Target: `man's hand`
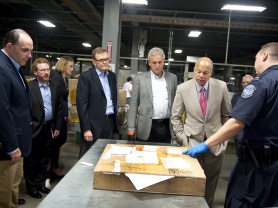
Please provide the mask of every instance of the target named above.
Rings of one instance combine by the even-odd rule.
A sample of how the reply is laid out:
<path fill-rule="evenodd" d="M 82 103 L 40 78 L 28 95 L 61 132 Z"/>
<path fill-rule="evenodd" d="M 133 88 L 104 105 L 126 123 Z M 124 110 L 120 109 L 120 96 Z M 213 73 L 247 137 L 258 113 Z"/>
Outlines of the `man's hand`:
<path fill-rule="evenodd" d="M 206 143 L 203 142 L 201 143 L 200 144 L 193 147 L 183 152 L 182 154 L 188 154 L 192 157 L 196 158 L 196 155 L 202 153 L 203 153 L 209 150 L 209 148 L 206 144 Z"/>
<path fill-rule="evenodd" d="M 19 148 L 18 147 L 17 151 L 11 154 L 10 155 L 11 159 L 10 163 L 13 164 L 17 163 L 17 161 L 18 163 L 21 158 L 21 152 Z"/>
<path fill-rule="evenodd" d="M 127 134 L 128 136 L 128 140 L 136 141 L 135 140 L 135 130 L 128 130 Z"/>
<path fill-rule="evenodd" d="M 94 141 L 93 140 L 93 135 L 91 130 L 87 130 L 86 132 L 85 130 L 83 136 L 84 134 L 84 140 L 90 142 Z"/>

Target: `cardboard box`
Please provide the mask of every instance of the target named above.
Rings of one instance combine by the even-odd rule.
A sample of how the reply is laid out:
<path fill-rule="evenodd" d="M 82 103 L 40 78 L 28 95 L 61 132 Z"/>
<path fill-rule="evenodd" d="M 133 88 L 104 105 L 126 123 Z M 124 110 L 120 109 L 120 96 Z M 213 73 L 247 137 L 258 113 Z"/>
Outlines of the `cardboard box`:
<path fill-rule="evenodd" d="M 187 155 L 178 154 L 169 150 L 169 148 L 183 152 L 187 147 L 159 146 L 144 145 L 114 144 L 108 144 L 101 156 L 94 170 L 93 188 L 98 189 L 116 190 L 137 192 L 160 193 L 171 194 L 204 196 L 206 179 L 203 171 L 197 160 Z M 165 180 L 141 189 L 136 189 L 129 177 L 126 176 L 126 173 L 131 173 L 143 175 L 173 176 L 173 178 Z M 159 162 L 158 164 L 138 163 L 133 163 L 127 158 L 138 152 L 149 152 L 145 149 L 156 148 L 153 152 L 157 157 Z M 136 149 L 129 154 L 124 155 L 126 150 L 119 151 L 122 155 L 113 153 L 115 148 L 120 148 L 132 147 Z M 170 163 L 165 165 L 165 160 L 170 159 L 172 161 L 179 162 L 179 164 L 188 164 L 188 166 L 176 167 Z M 121 164 L 119 170 L 115 171 L 117 165 Z M 146 181 L 142 180 L 140 181 L 144 182 Z"/>
<path fill-rule="evenodd" d="M 125 107 L 126 103 L 126 91 L 122 89 L 118 89 L 119 96 L 118 103 L 119 107 Z"/>
<path fill-rule="evenodd" d="M 75 105 L 76 103 L 76 91 L 77 87 L 78 79 L 69 79 L 68 82 L 69 94 L 69 98 L 71 102 L 72 105 Z"/>
<path fill-rule="evenodd" d="M 71 109 L 70 107 L 71 122 L 74 123 L 79 123 L 79 119 L 76 105 L 72 105 Z"/>
<path fill-rule="evenodd" d="M 123 126 L 125 122 L 125 107 L 119 107 L 118 110 L 118 118 L 119 126 Z"/>

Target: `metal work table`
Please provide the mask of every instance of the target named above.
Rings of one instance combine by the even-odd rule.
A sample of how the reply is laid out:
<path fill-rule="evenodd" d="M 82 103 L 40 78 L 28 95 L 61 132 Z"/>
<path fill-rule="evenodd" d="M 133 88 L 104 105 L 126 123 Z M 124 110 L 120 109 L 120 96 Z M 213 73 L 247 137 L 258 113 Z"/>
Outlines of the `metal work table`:
<path fill-rule="evenodd" d="M 134 142 L 123 140 L 117 140 L 99 139 L 88 151 L 74 166 L 66 175 L 44 199 L 38 206 L 38 208 L 47 208 L 51 207 L 60 208 L 78 208 L 76 207 L 85 208 L 96 208 L 100 207 L 107 208 L 107 207 L 120 208 L 130 207 L 135 208 L 151 208 L 155 207 L 168 208 L 181 208 L 188 207 L 209 208 L 204 198 L 205 197 L 162 194 L 142 193 L 134 192 L 114 191 L 93 189 L 93 183 L 94 169 L 103 151 L 107 144 L 127 144 L 131 143 L 136 144 L 145 144 L 147 143 Z M 81 162 L 87 162 L 95 164 L 92 167 L 81 165 Z"/>

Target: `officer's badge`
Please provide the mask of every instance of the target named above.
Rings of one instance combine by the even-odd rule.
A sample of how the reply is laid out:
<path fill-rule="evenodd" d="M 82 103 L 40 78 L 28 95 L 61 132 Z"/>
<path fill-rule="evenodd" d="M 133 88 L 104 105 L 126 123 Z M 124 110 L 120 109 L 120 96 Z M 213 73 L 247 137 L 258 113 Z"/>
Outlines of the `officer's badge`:
<path fill-rule="evenodd" d="M 243 91 L 241 95 L 243 99 L 244 98 L 248 98 L 252 96 L 256 89 L 254 85 L 250 85 L 246 86 L 246 87 Z"/>

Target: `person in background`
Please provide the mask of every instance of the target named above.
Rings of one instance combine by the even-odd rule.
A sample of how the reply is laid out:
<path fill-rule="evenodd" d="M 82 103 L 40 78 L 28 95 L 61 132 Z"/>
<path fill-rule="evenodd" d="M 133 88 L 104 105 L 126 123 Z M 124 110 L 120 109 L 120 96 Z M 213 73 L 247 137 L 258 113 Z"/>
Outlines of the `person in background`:
<path fill-rule="evenodd" d="M 131 97 L 132 89 L 132 77 L 128 77 L 127 80 L 128 81 L 124 84 L 123 89 L 127 92 L 126 95 L 126 104 L 128 104 L 129 106 Z"/>
<path fill-rule="evenodd" d="M 6 34 L 3 40 L 3 48 L 0 52 L 0 93 L 1 97 L 0 102 L 0 124 L 1 128 L 0 133 L 0 207 L 5 207 L 14 208 L 25 203 L 25 199 L 18 199 L 19 185 L 23 176 L 23 158 L 30 154 L 32 146 L 32 130 L 31 107 L 31 103 L 29 95 L 29 89 L 25 78 L 20 70 L 20 66 L 25 66 L 27 61 L 31 58 L 31 50 L 33 50 L 33 42 L 28 33 L 21 29 L 14 29 Z"/>
<path fill-rule="evenodd" d="M 50 178 L 53 179 L 61 179 L 64 175 L 60 169 L 59 166 L 59 159 L 60 149 L 63 144 L 67 141 L 67 126 L 71 123 L 71 119 L 69 111 L 71 104 L 68 98 L 69 93 L 68 82 L 68 78 L 66 78 L 72 74 L 74 61 L 71 57 L 67 56 L 62 56 L 56 64 L 55 68 L 58 73 L 50 80 L 54 81 L 59 82 L 61 86 L 63 103 L 63 118 L 62 127 L 60 133 L 56 138 L 52 138 L 50 144 Z"/>
<path fill-rule="evenodd" d="M 151 69 L 150 71 L 139 74 L 134 79 L 131 99 L 128 117 L 128 136 L 130 140 L 146 141 L 150 142 L 171 143 L 172 138 L 170 129 L 170 123 L 171 109 L 177 86 L 177 76 L 163 70 L 165 57 L 164 51 L 160 48 L 152 48 L 148 54 L 148 63 Z"/>
<path fill-rule="evenodd" d="M 216 145 L 225 141 L 234 136 L 239 132 L 243 130 L 243 137 L 239 139 L 240 149 L 238 158 L 231 173 L 226 194 L 225 205 L 226 208 L 240 207 L 278 207 L 278 199 L 277 195 L 278 185 L 278 136 L 278 122 L 277 118 L 278 110 L 278 84 L 278 42 L 271 42 L 261 47 L 255 58 L 255 70 L 257 75 L 247 87 L 243 91 L 239 99 L 230 114 L 230 118 L 216 133 L 212 135 L 205 141 L 197 145 L 182 153 L 194 157 L 211 149 Z"/>
<path fill-rule="evenodd" d="M 211 78 L 213 67 L 213 63 L 208 57 L 203 57 L 198 59 L 194 67 L 194 78 L 179 85 L 177 90 L 172 109 L 172 116 L 171 120 L 175 134 L 179 144 L 187 147 L 191 147 L 204 141 L 213 134 L 228 120 L 228 116 L 231 108 L 231 104 L 226 83 L 216 79 Z M 212 207 L 213 203 L 214 195 L 217 185 L 222 163 L 226 148 L 228 142 L 223 142 L 204 154 L 200 154 L 197 158 L 206 176 L 205 198 L 210 208 Z M 182 123 L 182 116 L 185 111 L 185 117 L 184 126 Z"/>
<path fill-rule="evenodd" d="M 253 78 L 253 76 L 249 75 L 245 75 L 244 77 L 243 75 L 242 82 L 242 89 L 244 90 L 246 86 L 250 83 Z M 235 93 L 232 98 L 231 101 L 232 107 L 233 109 L 237 102 L 237 100 L 238 100 L 242 93 L 243 92 L 238 92 L 240 93 Z M 234 138 L 235 140 L 236 150 L 237 156 L 238 154 L 238 141 L 241 136 L 242 138 L 243 132 L 244 131 L 239 132 Z"/>
<path fill-rule="evenodd" d="M 92 61 L 93 67 L 87 71 L 80 74 L 77 86 L 76 105 L 80 123 L 82 137 L 80 147 L 79 158 L 81 158 L 87 151 L 99 138 L 106 139 L 113 139 L 115 133 L 119 132 L 117 107 L 118 103 L 116 74 L 108 69 L 109 59 L 107 51 L 101 47 L 97 47 L 92 52 Z"/>
<path fill-rule="evenodd" d="M 25 181 L 27 190 L 27 194 L 34 198 L 42 198 L 41 192 L 47 194 L 51 191 L 45 187 L 46 175 L 47 166 L 48 166 L 50 146 L 50 139 L 56 139 L 60 132 L 62 125 L 62 93 L 60 84 L 54 81 L 49 81 L 50 73 L 50 65 L 47 59 L 43 58 L 37 58 L 32 65 L 32 70 L 36 78 L 28 83 L 30 91 L 32 107 L 32 121 L 33 125 L 32 138 L 32 147 L 31 154 L 24 158 L 24 166 L 23 164 Z"/>
<path fill-rule="evenodd" d="M 243 75 L 241 86 L 242 84 L 242 86 L 243 91 L 245 87 L 250 83 L 253 78 L 253 76 L 249 75 L 245 75 L 244 77 Z M 234 107 L 238 99 L 241 95 L 242 92 L 238 92 L 240 93 L 235 93 L 232 98 L 231 100 L 232 108 Z"/>

